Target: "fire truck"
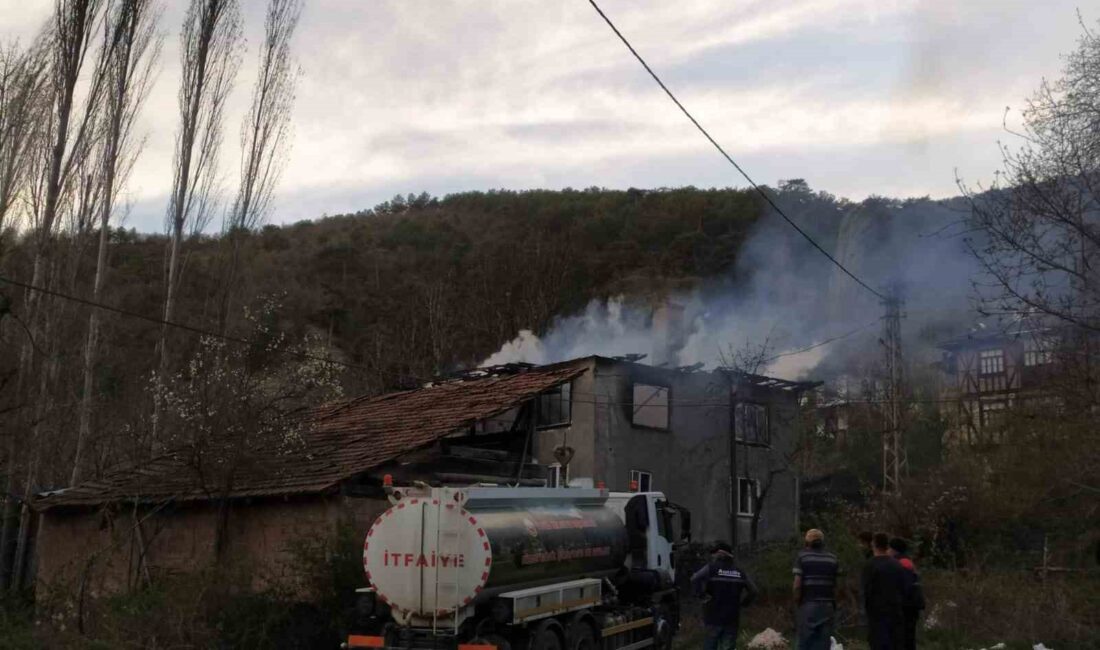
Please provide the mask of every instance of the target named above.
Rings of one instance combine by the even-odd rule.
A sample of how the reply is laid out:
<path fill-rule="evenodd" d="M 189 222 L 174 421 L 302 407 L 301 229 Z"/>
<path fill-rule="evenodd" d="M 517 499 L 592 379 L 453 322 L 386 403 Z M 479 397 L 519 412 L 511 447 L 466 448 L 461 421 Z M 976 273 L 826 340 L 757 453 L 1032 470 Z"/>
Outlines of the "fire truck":
<path fill-rule="evenodd" d="M 360 590 L 359 621 L 343 647 L 403 650 L 628 650 L 651 647 L 668 650 L 679 627 L 680 602 L 675 580 L 677 547 L 690 538 L 690 514 L 667 500 L 661 492 L 613 493 L 601 488 L 432 487 L 419 484 L 408 487 L 386 486 L 391 505 L 371 526 L 363 544 L 363 564 L 369 586 Z"/>

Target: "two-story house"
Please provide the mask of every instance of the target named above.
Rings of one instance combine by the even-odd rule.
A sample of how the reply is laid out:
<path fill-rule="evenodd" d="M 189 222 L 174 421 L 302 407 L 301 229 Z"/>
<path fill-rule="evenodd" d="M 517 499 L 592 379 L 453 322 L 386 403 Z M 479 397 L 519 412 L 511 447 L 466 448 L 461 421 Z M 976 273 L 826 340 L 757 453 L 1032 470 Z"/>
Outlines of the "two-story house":
<path fill-rule="evenodd" d="M 693 533 L 698 540 L 735 539 L 740 545 L 755 540 L 785 539 L 797 533 L 798 522 L 798 477 L 795 464 L 801 432 L 799 395 L 816 384 L 789 381 L 726 370 L 703 371 L 657 367 L 622 359 L 593 356 L 565 362 L 586 370 L 575 379 L 539 396 L 539 424 L 532 448 L 537 460 L 550 467 L 550 484 L 590 485 L 602 483 L 612 490 L 659 490 L 692 512 Z"/>
<path fill-rule="evenodd" d="M 1059 408 L 1052 396 L 1055 382 L 1062 373 L 1058 372 L 1058 339 L 1048 330 L 1018 326 L 1007 331 L 981 330 L 939 345 L 944 352 L 942 366 L 946 377 L 944 395 L 949 423 L 946 442 L 954 446 L 962 444 L 989 444 L 998 442 L 1009 423 L 1008 414 L 1026 414 L 1036 409 Z"/>

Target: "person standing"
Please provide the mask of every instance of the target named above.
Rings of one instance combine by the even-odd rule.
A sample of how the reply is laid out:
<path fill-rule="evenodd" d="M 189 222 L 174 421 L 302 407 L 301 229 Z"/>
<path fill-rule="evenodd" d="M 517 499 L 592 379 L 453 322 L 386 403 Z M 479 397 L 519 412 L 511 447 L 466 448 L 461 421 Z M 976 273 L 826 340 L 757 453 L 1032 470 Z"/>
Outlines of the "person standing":
<path fill-rule="evenodd" d="M 823 531 L 811 528 L 805 535 L 805 548 L 798 553 L 793 568 L 794 577 L 793 592 L 798 607 L 797 628 L 799 650 L 829 650 L 835 623 L 837 578 L 840 572 L 840 565 L 835 555 L 825 550 Z"/>
<path fill-rule="evenodd" d="M 903 642 L 901 646 L 902 650 L 916 650 L 916 630 L 921 610 L 925 609 L 925 602 L 919 574 L 915 564 L 908 554 L 908 541 L 895 537 L 889 543 L 891 555 L 905 569 L 906 587 L 903 597 Z"/>
<path fill-rule="evenodd" d="M 861 583 L 865 609 L 868 620 L 870 650 L 901 650 L 903 635 L 903 601 L 906 580 L 905 569 L 889 554 L 889 537 L 883 533 L 875 533 L 872 546 L 873 555 L 866 563 L 863 569 Z"/>
<path fill-rule="evenodd" d="M 706 630 L 704 650 L 731 650 L 735 648 L 739 627 L 740 608 L 750 604 L 757 594 L 756 586 L 735 564 L 731 545 L 719 541 L 714 547 L 710 562 L 692 576 L 691 583 L 695 595 L 705 599 L 703 619 Z"/>

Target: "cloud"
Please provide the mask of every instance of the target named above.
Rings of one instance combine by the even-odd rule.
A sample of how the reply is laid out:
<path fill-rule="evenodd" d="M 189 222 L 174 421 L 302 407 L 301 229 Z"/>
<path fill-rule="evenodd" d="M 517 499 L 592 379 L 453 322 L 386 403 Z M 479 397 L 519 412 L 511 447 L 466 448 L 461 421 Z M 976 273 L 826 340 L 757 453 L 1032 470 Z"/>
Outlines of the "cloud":
<path fill-rule="evenodd" d="M 278 196 L 273 219 L 281 221 L 363 208 L 398 191 L 431 193 L 498 187 L 729 185 L 741 183 L 670 103 L 586 3 L 551 3 L 534 0 L 488 0 L 476 3 L 440 3 L 423 0 L 331 0 L 306 6 L 296 46 L 303 74 L 294 111 L 295 141 Z M 954 169 L 985 179 L 999 160 L 995 144 L 1004 105 L 1017 104 L 1044 76 L 1053 76 L 1079 30 L 1073 1 L 956 3 L 945 0 L 756 0 L 734 3 L 717 0 L 683 3 L 604 0 L 602 7 L 705 125 L 763 183 L 801 175 L 820 188 L 856 197 L 897 192 L 943 196 L 954 193 Z M 149 139 L 130 184 L 138 227 L 159 230 L 171 174 L 178 76 L 178 33 L 184 2 L 166 3 L 164 66 L 139 125 Z M 229 189 L 236 182 L 238 124 L 247 106 L 262 21 L 262 3 L 244 2 L 249 43 L 228 112 L 222 176 Z M 47 16 L 48 3 L 0 0 L 0 39 L 28 39 Z"/>

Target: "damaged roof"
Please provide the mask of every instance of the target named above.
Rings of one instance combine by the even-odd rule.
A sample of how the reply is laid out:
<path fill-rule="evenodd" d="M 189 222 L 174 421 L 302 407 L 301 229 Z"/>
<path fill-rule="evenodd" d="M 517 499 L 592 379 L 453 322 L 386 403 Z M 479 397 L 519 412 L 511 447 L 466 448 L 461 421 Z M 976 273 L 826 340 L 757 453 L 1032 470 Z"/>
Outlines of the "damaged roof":
<path fill-rule="evenodd" d="M 233 498 L 311 494 L 333 489 L 342 481 L 372 469 L 405 453 L 431 444 L 451 434 L 461 432 L 478 421 L 501 414 L 547 390 L 581 375 L 586 369 L 583 364 L 568 362 L 549 366 L 511 369 L 505 373 L 488 371 L 415 389 L 370 397 L 362 397 L 319 407 L 309 414 L 303 450 L 296 453 L 272 453 L 251 459 L 234 477 Z M 36 499 L 35 508 L 42 510 L 58 506 L 89 506 L 112 502 L 156 502 L 202 500 L 218 496 L 212 486 L 204 486 L 201 473 L 186 451 L 167 453 L 140 465 L 117 469 L 100 479 L 43 494 Z"/>

